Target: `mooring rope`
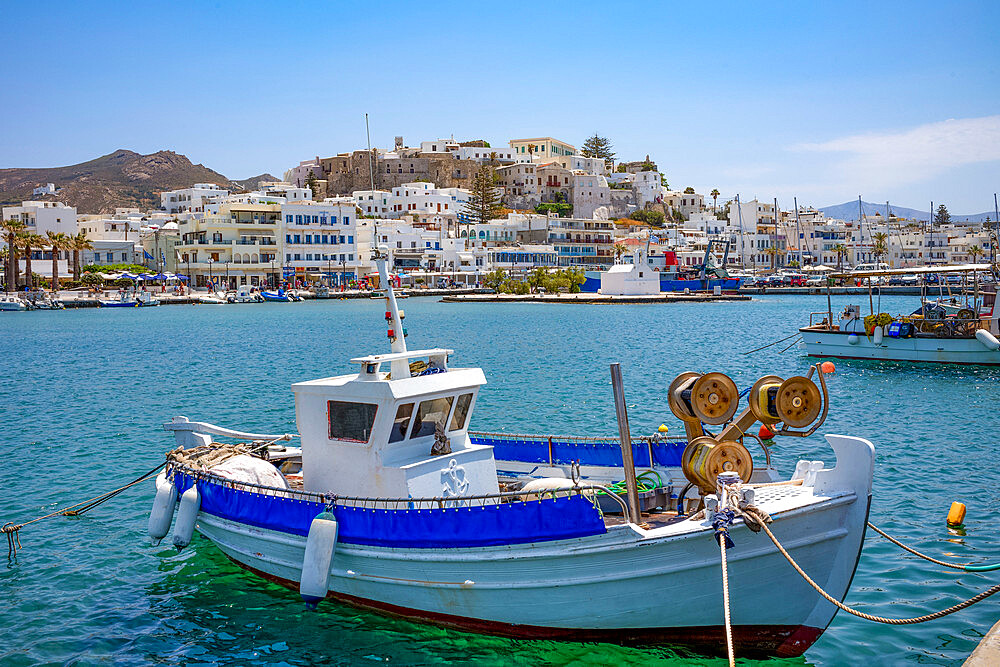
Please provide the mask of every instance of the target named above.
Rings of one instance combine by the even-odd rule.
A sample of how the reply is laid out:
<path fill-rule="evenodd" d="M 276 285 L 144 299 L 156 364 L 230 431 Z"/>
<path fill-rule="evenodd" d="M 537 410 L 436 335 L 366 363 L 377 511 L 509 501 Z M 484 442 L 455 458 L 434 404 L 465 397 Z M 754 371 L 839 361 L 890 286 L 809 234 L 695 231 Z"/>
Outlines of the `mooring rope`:
<path fill-rule="evenodd" d="M 925 615 L 908 619 L 890 618 L 873 615 L 858 611 L 844 604 L 830 595 L 808 576 L 781 544 L 767 525 L 769 517 L 765 518 L 749 507 L 741 508 L 730 499 L 729 506 L 746 519 L 748 516 L 759 525 L 779 551 L 805 581 L 824 598 L 842 610 L 855 616 L 875 622 L 893 625 L 906 625 L 926 622 L 952 614 L 979 602 L 991 596 L 1000 591 L 1000 585 L 996 585 L 964 601 L 945 609 Z"/>
<path fill-rule="evenodd" d="M 732 635 L 729 584 L 728 578 L 727 549 L 733 544 L 728 534 L 728 525 L 731 521 L 732 512 L 728 512 L 728 518 L 716 526 L 716 535 L 720 546 L 721 560 L 725 629 L 727 645 L 727 656 L 730 667 L 735 667 L 735 658 Z M 722 504 L 728 504 L 727 497 L 728 487 L 722 487 Z"/>
<path fill-rule="evenodd" d="M 797 331 L 796 333 L 757 348 L 742 353 L 743 356 L 748 355 L 754 352 L 762 350 L 785 341 L 800 335 Z"/>
<path fill-rule="evenodd" d="M 907 551 L 925 560 L 945 567 L 962 570 L 970 572 L 981 572 L 992 571 L 1000 569 L 1000 563 L 989 565 L 979 565 L 951 563 L 937 559 L 922 553 L 900 542 L 877 527 L 870 522 L 866 524 L 873 530 L 894 544 Z"/>

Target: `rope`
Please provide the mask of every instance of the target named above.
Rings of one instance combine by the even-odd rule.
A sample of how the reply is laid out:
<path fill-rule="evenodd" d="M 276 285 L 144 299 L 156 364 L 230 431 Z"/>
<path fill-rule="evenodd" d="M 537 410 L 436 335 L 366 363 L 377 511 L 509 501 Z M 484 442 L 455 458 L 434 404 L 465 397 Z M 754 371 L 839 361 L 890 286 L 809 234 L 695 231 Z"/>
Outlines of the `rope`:
<path fill-rule="evenodd" d="M 742 353 L 743 356 L 748 355 L 754 352 L 762 350 L 790 339 L 800 335 L 797 331 L 796 333 L 773 342 L 768 344 Z"/>
<path fill-rule="evenodd" d="M 951 563 L 939 560 L 917 551 L 892 537 L 868 521 L 867 526 L 875 531 L 880 535 L 901 548 L 925 560 L 945 567 L 962 570 L 970 572 L 981 572 L 992 571 L 1000 569 L 1000 563 L 989 565 L 967 565 Z"/>
<path fill-rule="evenodd" d="M 727 557 L 727 548 L 731 545 L 731 541 L 727 533 L 719 541 L 721 557 L 723 596 L 725 627 L 727 646 L 727 654 L 730 667 L 735 667 L 735 660 L 732 636 L 730 602 Z M 722 493 L 723 495 L 722 503 L 726 505 L 727 501 L 728 491 L 727 487 L 723 487 Z"/>
<path fill-rule="evenodd" d="M 826 592 L 807 575 L 780 543 L 768 527 L 765 522 L 761 521 L 761 527 L 779 551 L 805 581 L 824 598 L 840 609 L 855 616 L 875 622 L 893 625 L 905 625 L 922 623 L 949 615 L 981 601 L 1000 591 L 1000 585 L 996 585 L 980 593 L 975 596 L 946 609 L 922 616 L 905 619 L 880 617 L 855 610 L 836 599 Z M 741 515 L 746 516 L 749 510 L 738 510 Z"/>

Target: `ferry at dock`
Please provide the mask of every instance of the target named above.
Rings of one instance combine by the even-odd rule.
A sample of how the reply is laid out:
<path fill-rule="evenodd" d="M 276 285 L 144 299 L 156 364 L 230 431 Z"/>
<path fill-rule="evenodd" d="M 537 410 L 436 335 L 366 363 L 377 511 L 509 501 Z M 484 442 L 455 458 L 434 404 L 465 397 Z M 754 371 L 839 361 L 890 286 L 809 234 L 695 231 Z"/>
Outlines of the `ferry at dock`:
<path fill-rule="evenodd" d="M 310 605 L 329 599 L 436 625 L 510 637 L 650 644 L 684 644 L 715 653 L 725 646 L 728 626 L 738 655 L 800 656 L 825 630 L 838 610 L 793 573 L 784 557 L 754 524 L 763 520 L 803 568 L 838 601 L 848 593 L 864 537 L 873 477 L 874 446 L 865 439 L 844 435 L 825 436 L 837 463 L 801 460 L 790 477 L 782 479 L 769 464 L 767 443 L 754 461 L 751 427 L 761 421 L 779 436 L 811 436 L 825 420 L 830 404 L 819 367 L 800 377 L 765 376 L 750 388 L 745 409 L 735 383 L 723 373 L 682 373 L 670 386 L 666 402 L 685 427 L 686 439 L 670 442 L 659 434 L 632 438 L 619 370 L 611 367 L 619 437 L 602 439 L 473 432 L 469 427 L 486 376 L 480 368 L 454 366 L 452 349 L 407 350 L 401 311 L 382 256 L 377 262 L 384 291 L 389 352 L 352 358 L 357 372 L 294 383 L 296 434 L 258 434 L 177 417 L 164 425 L 176 442 L 156 483 L 148 533 L 155 542 L 171 534 L 175 547 L 188 547 L 195 531 L 245 570 L 295 591 Z M 725 598 L 719 552 L 729 543 Z"/>

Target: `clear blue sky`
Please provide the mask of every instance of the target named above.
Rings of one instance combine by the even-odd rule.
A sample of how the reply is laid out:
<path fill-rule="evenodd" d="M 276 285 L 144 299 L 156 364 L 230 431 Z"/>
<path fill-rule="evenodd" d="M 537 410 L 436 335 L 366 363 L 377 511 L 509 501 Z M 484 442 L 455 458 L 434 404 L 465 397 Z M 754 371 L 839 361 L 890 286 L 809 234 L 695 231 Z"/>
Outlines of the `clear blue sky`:
<path fill-rule="evenodd" d="M 409 145 L 435 137 L 483 138 L 499 146 L 511 138 L 550 135 L 578 145 L 595 130 L 610 138 L 620 159 L 654 158 L 674 187 L 718 188 L 726 196 L 761 197 L 826 206 L 858 197 L 922 208 L 930 199 L 947 203 L 954 214 L 990 210 L 1000 183 L 1000 2 L 985 2 L 704 3 L 466 2 L 456 4 L 335 2 L 211 3 L 139 2 L 5 3 L 3 44 L 0 167 L 58 166 L 83 161 L 122 147 L 145 153 L 169 148 L 236 179 L 267 171 L 278 175 L 302 159 L 364 147 L 364 112 L 370 112 L 373 144 L 389 147 L 397 134 Z"/>

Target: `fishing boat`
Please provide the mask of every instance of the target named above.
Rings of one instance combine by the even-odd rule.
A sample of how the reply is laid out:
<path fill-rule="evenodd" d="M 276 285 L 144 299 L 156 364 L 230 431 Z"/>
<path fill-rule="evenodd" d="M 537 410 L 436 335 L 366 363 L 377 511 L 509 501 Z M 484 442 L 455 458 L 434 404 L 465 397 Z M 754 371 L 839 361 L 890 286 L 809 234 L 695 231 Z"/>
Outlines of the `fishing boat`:
<path fill-rule="evenodd" d="M 654 268 L 659 279 L 659 292 L 711 291 L 717 288 L 724 291 L 734 291 L 739 289 L 744 280 L 741 276 L 732 275 L 724 268 L 728 259 L 729 240 L 712 239 L 708 243 L 702 264 L 697 266 L 687 267 L 680 267 L 675 252 L 669 251 L 665 253 L 665 263 L 662 268 L 658 266 Z M 589 270 L 584 272 L 585 280 L 580 286 L 581 291 L 597 293 L 601 290 L 601 270 Z M 720 267 L 712 250 L 716 245 L 723 247 L 724 258 Z M 645 256 L 650 258 L 648 241 Z M 636 257 L 636 262 L 642 264 L 644 260 Z"/>
<path fill-rule="evenodd" d="M 309 605 L 327 598 L 436 625 L 502 636 L 648 644 L 677 643 L 718 651 L 724 645 L 729 618 L 735 650 L 756 655 L 800 655 L 824 632 L 837 610 L 791 573 L 778 550 L 755 530 L 750 514 L 731 514 L 741 507 L 760 511 L 792 556 L 838 600 L 847 594 L 862 544 L 872 485 L 874 449 L 868 440 L 828 434 L 837 465 L 802 460 L 791 477 L 777 482 L 773 469 L 755 463 L 743 440 L 758 420 L 782 436 L 811 436 L 826 417 L 829 401 L 822 374 L 784 379 L 767 375 L 750 388 L 747 407 L 737 415 L 741 398 L 734 382 L 722 373 L 683 373 L 669 386 L 669 408 L 685 423 L 686 441 L 669 443 L 658 434 L 632 441 L 619 368 L 611 367 L 619 437 L 601 441 L 470 433 L 469 425 L 485 375 L 480 368 L 452 366 L 450 348 L 409 351 L 392 284 L 388 281 L 384 248 L 376 261 L 384 287 L 390 352 L 353 358 L 357 372 L 293 384 L 298 435 L 256 434 L 176 417 L 165 425 L 177 441 L 157 479 L 148 535 L 156 542 L 173 530 L 173 544 L 185 548 L 197 531 L 243 569 L 298 592 Z M 726 604 L 716 534 L 729 549 Z M 704 428 L 712 423 L 722 429 L 714 436 Z M 217 437 L 244 441 L 220 445 Z M 299 437 L 298 448 L 284 444 Z"/>
<path fill-rule="evenodd" d="M 0 297 L 0 311 L 20 311 L 27 310 L 28 307 L 23 300 L 16 296 L 9 294 L 2 294 Z"/>
<path fill-rule="evenodd" d="M 808 356 L 816 357 L 984 365 L 1000 365 L 1000 310 L 996 306 L 996 291 L 980 290 L 975 274 L 992 269 L 989 264 L 873 270 L 832 276 L 865 279 L 869 286 L 870 315 L 862 317 L 861 305 L 848 305 L 835 321 L 828 293 L 828 311 L 810 314 L 810 325 L 798 329 Z M 873 279 L 902 274 L 973 274 L 974 292 L 963 294 L 964 304 L 957 297 L 940 294 L 938 299 L 929 298 L 926 283 L 922 289 L 920 306 L 910 314 L 894 316 L 879 311 L 871 294 Z M 815 324 L 812 320 L 819 317 L 823 318 Z"/>
<path fill-rule="evenodd" d="M 98 306 L 104 308 L 117 307 L 152 307 L 160 305 L 160 301 L 149 292 L 145 290 L 128 290 L 123 292 L 115 299 L 98 299 Z"/>

